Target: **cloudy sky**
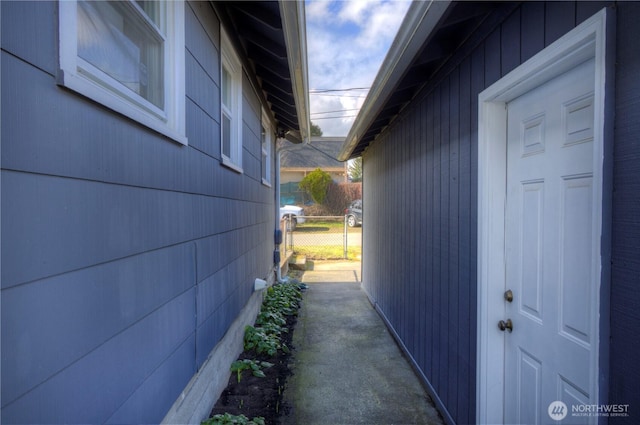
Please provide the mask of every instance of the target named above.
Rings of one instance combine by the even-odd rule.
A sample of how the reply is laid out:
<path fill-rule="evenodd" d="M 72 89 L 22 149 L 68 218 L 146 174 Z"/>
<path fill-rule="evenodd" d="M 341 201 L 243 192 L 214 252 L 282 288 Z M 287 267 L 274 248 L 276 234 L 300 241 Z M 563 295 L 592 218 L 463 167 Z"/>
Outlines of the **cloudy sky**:
<path fill-rule="evenodd" d="M 405 15 L 410 2 L 406 0 L 306 0 L 306 15 L 310 95 L 311 121 L 321 127 L 324 136 L 346 136 L 389 48 Z"/>

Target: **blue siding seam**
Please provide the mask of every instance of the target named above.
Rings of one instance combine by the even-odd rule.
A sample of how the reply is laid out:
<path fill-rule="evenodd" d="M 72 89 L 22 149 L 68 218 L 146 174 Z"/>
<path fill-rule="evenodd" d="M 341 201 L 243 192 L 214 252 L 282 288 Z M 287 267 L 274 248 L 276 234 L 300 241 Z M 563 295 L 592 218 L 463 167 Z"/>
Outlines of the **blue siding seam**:
<path fill-rule="evenodd" d="M 186 52 L 196 63 L 203 70 L 206 77 L 218 90 L 220 92 L 219 82 L 214 80 L 209 74 L 206 67 L 202 65 L 198 59 L 191 50 L 187 47 L 185 47 Z M 206 108 L 198 103 L 196 99 L 194 99 L 186 92 L 185 97 L 192 101 L 203 113 L 214 121 L 218 124 L 220 124 L 220 116 L 213 116 L 208 113 Z M 220 96 L 218 96 L 217 102 L 219 106 L 221 103 Z M 186 77 L 185 82 L 186 84 Z"/>
<path fill-rule="evenodd" d="M 210 318 L 218 313 L 220 309 L 224 308 L 225 304 L 232 298 L 237 294 L 240 289 L 240 285 L 236 283 L 233 287 L 233 290 L 229 292 L 228 296 L 221 301 L 216 309 L 214 310 L 208 315 L 200 320 L 198 317 L 196 320 L 202 323 L 206 322 Z M 196 322 L 196 329 L 199 329 L 203 324 L 198 325 Z"/>
<path fill-rule="evenodd" d="M 207 198 L 226 199 L 261 205 L 272 205 L 268 202 L 263 202 L 251 200 L 245 198 L 220 195 L 215 195 L 208 193 L 189 191 L 182 189 L 174 189 L 161 187 L 157 187 L 145 185 L 137 185 L 119 181 L 101 180 L 83 177 L 60 174 L 44 173 L 35 171 L 11 168 L 12 167 L 2 167 L 0 170 L 10 172 L 28 174 L 36 176 L 52 177 L 71 180 L 75 182 L 79 182 L 102 183 L 100 184 L 115 186 L 119 188 L 128 188 L 141 189 L 166 193 L 176 193 L 182 195 L 190 195 Z M 180 148 L 185 149 L 193 149 L 199 152 L 203 152 L 193 147 L 189 146 Z M 203 153 L 210 158 L 218 159 L 207 154 Z M 213 173 L 210 174 L 211 178 L 217 177 Z"/>
<path fill-rule="evenodd" d="M 208 279 L 217 273 L 225 269 L 232 269 L 233 267 L 237 267 L 237 262 L 244 259 L 248 257 L 252 258 L 257 256 L 253 251 L 261 251 L 261 246 L 259 245 L 245 251 L 239 256 L 231 260 L 222 267 L 217 270 L 213 273 L 205 277 L 197 283 L 199 284 Z M 228 300 L 237 290 L 237 289 L 241 284 L 235 282 L 234 290 L 230 292 L 228 297 L 225 298 L 223 302 L 221 302 L 219 307 L 224 304 L 224 301 Z M 204 318 L 203 317 L 203 321 L 207 319 L 215 313 L 213 312 Z M 255 273 L 255 271 L 250 271 L 251 273 Z"/>
<path fill-rule="evenodd" d="M 207 197 L 236 201 L 240 201 L 260 205 L 271 205 L 271 202 L 264 202 L 251 200 L 239 197 L 235 197 L 228 195 L 216 195 L 214 196 L 210 195 Z M 234 171 L 223 165 L 221 161 L 219 163 L 219 168 L 227 171 L 233 175 L 238 175 L 238 173 Z M 265 188 L 263 185 L 260 189 L 267 190 L 271 189 Z M 244 173 L 243 176 L 247 176 Z M 185 193 L 184 191 L 179 193 Z M 205 196 L 207 195 L 202 195 Z"/>
<path fill-rule="evenodd" d="M 193 299 L 194 303 L 194 343 L 194 365 L 196 365 L 196 369 L 200 369 L 197 364 L 198 343 L 197 339 L 198 317 L 198 299 L 199 293 L 198 270 L 198 246 L 197 242 L 193 241 L 194 249 L 194 255 L 193 259 L 194 269 L 194 282 L 193 287 L 195 291 Z"/>
<path fill-rule="evenodd" d="M 185 98 L 191 101 L 202 113 L 208 117 L 217 124 L 220 124 L 220 118 L 218 117 L 214 117 L 209 114 L 206 109 L 201 106 L 197 101 L 187 94 L 185 94 Z M 187 145 L 191 147 L 191 144 Z"/>
<path fill-rule="evenodd" d="M 136 392 L 139 388 L 143 386 L 146 381 L 155 374 L 156 371 L 162 367 L 165 363 L 176 351 L 180 349 L 183 345 L 192 335 L 195 337 L 195 328 L 194 330 L 184 339 L 177 344 L 174 349 L 170 351 L 168 355 L 163 358 L 154 369 L 150 371 L 148 375 L 144 377 L 140 383 L 123 401 L 118 407 L 116 407 L 111 415 L 104 423 L 109 423 L 111 419 L 118 411 Z M 181 392 L 181 389 L 177 390 Z"/>
<path fill-rule="evenodd" d="M 216 161 L 220 161 L 220 158 L 218 157 L 213 156 L 197 147 L 198 146 L 190 145 L 188 147 L 196 151 L 200 154 L 202 154 Z M 180 192 L 183 193 L 188 193 L 186 192 Z"/>
<path fill-rule="evenodd" d="M 208 72 L 210 68 L 203 64 L 199 59 L 195 52 L 192 51 L 189 47 L 190 46 L 185 45 L 185 50 L 193 59 L 200 67 L 201 69 L 205 71 L 205 73 L 210 81 L 214 83 L 215 86 L 219 88 L 219 82 L 214 79 L 212 75 Z M 219 58 L 219 53 L 218 56 Z"/>
<path fill-rule="evenodd" d="M 33 68 L 38 70 L 50 76 L 55 79 L 57 78 L 57 75 L 51 73 L 45 69 L 33 63 L 28 61 L 24 58 L 20 56 L 18 56 L 12 52 L 3 48 L 0 51 L 1 52 L 9 55 L 23 63 L 28 65 Z M 57 63 L 55 67 L 56 69 L 58 68 Z"/>
<path fill-rule="evenodd" d="M 210 274 L 204 277 L 197 282 L 200 283 L 214 275 L 225 268 L 231 266 L 235 262 L 244 257 L 249 253 L 254 250 L 260 247 L 258 246 L 253 246 L 239 253 L 239 255 L 229 260 L 229 262 L 224 264 L 219 268 L 215 270 Z M 249 226 L 235 228 L 230 230 L 225 231 L 213 234 L 201 236 L 188 242 L 194 242 L 216 236 L 220 236 L 241 230 L 249 229 L 260 226 L 261 226 L 268 221 L 264 221 L 262 222 L 253 224 Z M 260 233 L 258 232 L 249 232 L 252 233 Z"/>
<path fill-rule="evenodd" d="M 260 162 L 261 164 L 262 159 L 261 157 L 259 158 L 255 155 L 252 153 L 252 151 L 247 148 L 243 145 L 243 149 L 247 151 L 247 154 L 253 158 L 255 160 Z M 251 178 L 254 180 L 256 179 Z M 261 150 L 260 151 L 261 153 Z"/>
<path fill-rule="evenodd" d="M 154 252 L 172 248 L 182 245 L 185 245 L 198 239 L 201 237 L 192 240 L 177 242 L 172 244 L 146 250 L 107 260 L 77 268 L 63 271 L 64 272 L 57 273 L 18 283 L 6 288 L 1 289 L 2 292 L 12 290 L 12 289 L 46 280 L 89 269 L 106 265 L 112 263 L 119 262 L 128 259 Z"/>
<path fill-rule="evenodd" d="M 117 332 L 94 347 L 88 350 L 80 356 L 76 358 L 65 366 L 61 368 L 54 373 L 50 374 L 47 378 L 33 386 L 25 392 L 17 396 L 7 403 L 2 405 L 3 408 L 17 401 L 50 380 L 57 376 L 64 371 L 78 362 L 91 354 L 107 343 L 120 335 L 129 329 L 137 325 L 148 317 L 164 307 L 165 306 L 189 291 L 193 290 L 193 285 L 182 292 L 158 306 L 144 315 L 137 318 L 128 325 L 122 328 Z M 172 353 L 184 343 L 184 339 L 177 347 L 172 350 Z"/>
<path fill-rule="evenodd" d="M 216 50 L 219 50 L 217 45 L 216 47 L 216 45 L 215 40 L 212 40 L 209 36 L 208 30 L 207 32 L 206 30 L 205 23 L 200 19 L 200 15 L 194 10 L 190 3 L 192 2 L 186 0 L 185 4 L 188 5 L 194 15 L 202 27 L 203 28 L 208 40 L 210 41 L 213 46 L 217 48 Z M 212 8 L 213 15 L 214 13 L 220 22 L 219 16 L 218 18 L 215 8 Z"/>

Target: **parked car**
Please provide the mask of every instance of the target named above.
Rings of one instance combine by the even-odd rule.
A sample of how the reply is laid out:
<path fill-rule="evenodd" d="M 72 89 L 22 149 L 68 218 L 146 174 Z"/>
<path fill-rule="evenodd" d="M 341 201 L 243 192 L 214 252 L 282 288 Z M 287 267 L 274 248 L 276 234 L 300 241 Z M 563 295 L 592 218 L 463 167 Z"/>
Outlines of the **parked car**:
<path fill-rule="evenodd" d="M 298 223 L 303 224 L 305 221 L 304 216 L 304 212 L 303 208 L 293 205 L 286 205 L 280 208 L 280 221 L 287 217 L 289 220 L 289 230 L 295 230 Z"/>
<path fill-rule="evenodd" d="M 346 210 L 345 208 L 345 214 L 347 217 L 347 223 L 349 227 L 353 227 L 357 225 L 362 225 L 362 200 L 354 200 Z"/>

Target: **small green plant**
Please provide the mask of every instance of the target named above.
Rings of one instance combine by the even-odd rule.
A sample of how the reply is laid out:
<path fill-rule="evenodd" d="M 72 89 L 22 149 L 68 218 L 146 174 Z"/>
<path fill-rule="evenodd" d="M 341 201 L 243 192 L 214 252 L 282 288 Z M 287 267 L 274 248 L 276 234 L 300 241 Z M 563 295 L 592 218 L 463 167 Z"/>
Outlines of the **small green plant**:
<path fill-rule="evenodd" d="M 232 415 L 228 413 L 223 414 L 218 414 L 206 420 L 201 422 L 201 425 L 265 425 L 265 419 L 262 417 L 255 417 L 250 420 L 244 415 Z"/>
<path fill-rule="evenodd" d="M 258 315 L 254 324 L 259 325 L 274 324 L 280 326 L 286 326 L 286 320 L 282 314 L 276 311 L 266 310 L 262 310 Z"/>
<path fill-rule="evenodd" d="M 298 286 L 293 284 L 282 284 L 270 287 L 265 296 L 262 309 L 265 312 L 276 312 L 282 315 L 296 315 L 299 307 L 298 301 L 303 297 Z"/>
<path fill-rule="evenodd" d="M 302 294 L 300 284 L 290 283 L 273 285 L 265 293 L 262 308 L 256 320 L 255 326 L 245 326 L 244 351 L 254 350 L 258 354 L 276 355 L 278 350 L 288 353 L 290 349 L 281 341 L 280 334 L 288 332 L 286 316 L 296 314 Z M 235 416 L 227 412 L 223 415 L 219 413 L 203 422 L 200 425 L 265 425 L 265 419 L 261 417 L 256 417 L 250 420 L 244 415 Z M 241 381 L 242 373 L 247 370 L 257 377 L 266 377 L 263 369 L 273 367 L 272 363 L 250 359 L 239 359 L 231 364 L 231 371 L 236 373 L 237 382 Z M 276 377 L 279 395 L 282 389 L 280 382 Z M 233 406 L 242 409 L 245 401 L 241 399 L 238 406 Z M 275 407 L 277 413 L 279 410 L 279 400 Z"/>
<path fill-rule="evenodd" d="M 288 328 L 278 325 L 274 323 L 266 323 L 260 327 L 266 333 L 272 335 L 280 336 L 283 332 L 284 333 L 288 332 Z"/>
<path fill-rule="evenodd" d="M 253 349 L 259 354 L 265 353 L 273 357 L 279 349 L 285 352 L 290 352 L 284 343 L 283 345 L 278 335 L 269 334 L 263 329 L 259 327 L 248 326 L 245 327 L 244 346 L 245 351 L 249 351 Z"/>
<path fill-rule="evenodd" d="M 249 359 L 235 360 L 231 365 L 231 372 L 236 372 L 237 376 L 237 382 L 239 383 L 241 380 L 241 375 L 244 370 L 250 370 L 254 376 L 264 378 L 265 375 L 262 369 L 269 368 L 273 366 L 273 364 L 265 361 L 261 361 Z"/>
<path fill-rule="evenodd" d="M 280 336 L 283 332 L 287 332 L 285 315 L 295 315 L 299 306 L 298 301 L 302 298 L 302 294 L 298 285 L 290 284 L 280 284 L 269 288 L 264 298 L 261 311 L 256 320 L 256 326 L 245 326 L 244 347 L 245 351 L 249 351 L 253 349 L 259 354 L 265 353 L 271 356 L 275 355 L 278 350 L 289 352 L 288 347 L 281 342 Z"/>

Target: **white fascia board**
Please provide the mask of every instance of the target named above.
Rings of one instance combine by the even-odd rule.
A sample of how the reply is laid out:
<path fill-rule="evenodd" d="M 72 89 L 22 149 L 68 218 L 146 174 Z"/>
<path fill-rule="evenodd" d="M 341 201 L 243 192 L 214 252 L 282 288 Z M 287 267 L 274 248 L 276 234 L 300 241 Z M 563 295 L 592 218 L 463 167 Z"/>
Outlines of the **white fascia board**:
<path fill-rule="evenodd" d="M 447 0 L 432 0 L 430 1 L 415 1 L 409 8 L 397 34 L 373 83 L 368 95 L 347 136 L 338 158 L 341 162 L 348 160 L 361 138 L 384 106 L 387 100 L 396 88 L 409 66 L 429 38 L 448 9 L 451 1 Z"/>
<path fill-rule="evenodd" d="M 300 128 L 300 137 L 303 143 L 308 143 L 310 136 L 310 118 L 307 50 L 305 9 L 303 1 L 293 1 L 281 0 L 279 3 L 291 79 L 296 111 Z"/>

